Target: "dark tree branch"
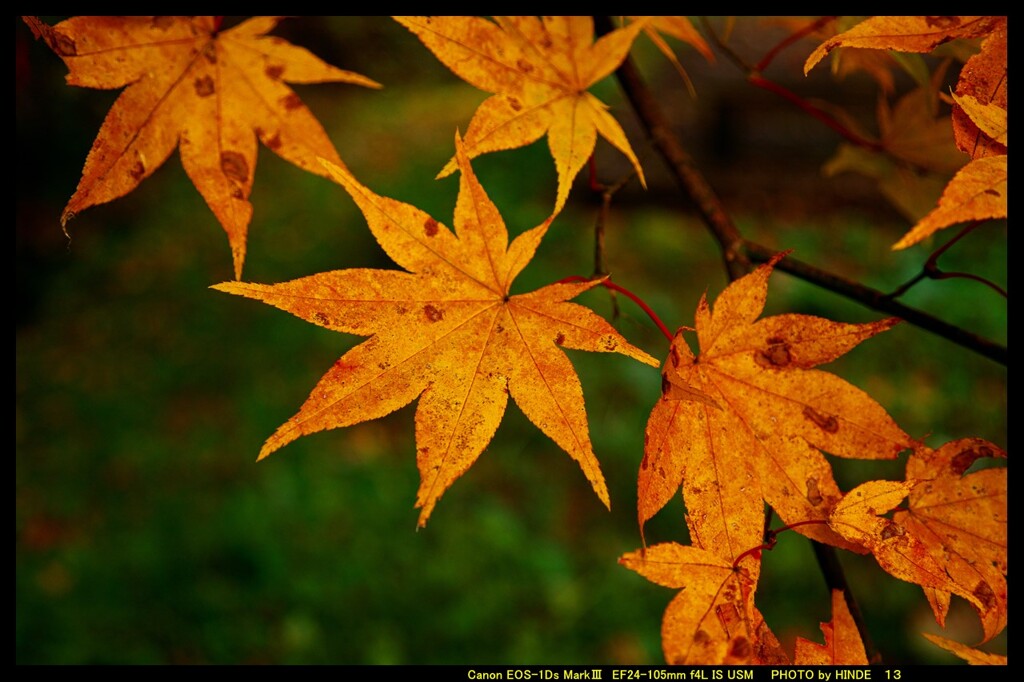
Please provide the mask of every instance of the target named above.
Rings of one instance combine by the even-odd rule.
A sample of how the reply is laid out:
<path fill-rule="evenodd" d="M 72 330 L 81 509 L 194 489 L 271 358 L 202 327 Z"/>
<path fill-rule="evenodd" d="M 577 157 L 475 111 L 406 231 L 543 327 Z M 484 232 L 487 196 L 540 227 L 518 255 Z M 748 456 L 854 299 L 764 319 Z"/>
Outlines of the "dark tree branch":
<path fill-rule="evenodd" d="M 1007 362 L 1007 348 L 992 341 L 948 323 L 929 314 L 898 302 L 890 295 L 787 256 L 777 264 L 776 268 L 811 283 L 855 301 L 869 308 L 895 316 L 970 350 L 978 353 L 1005 366 Z M 744 240 L 744 247 L 750 259 L 756 262 L 767 262 L 777 251 L 748 240 Z"/>
<path fill-rule="evenodd" d="M 647 86 L 631 58 L 627 57 L 615 74 L 655 148 L 663 158 L 681 190 L 693 200 L 703 221 L 719 244 L 730 279 L 735 280 L 750 271 L 752 258 L 762 263 L 776 252 L 744 239 L 729 216 L 720 200 L 672 130 L 652 92 Z M 1007 352 L 1006 347 L 959 328 L 922 311 L 900 304 L 884 293 L 788 257 L 776 265 L 779 269 L 858 302 L 869 308 L 900 317 L 910 323 L 1006 366 Z M 596 24 L 599 34 L 611 31 L 611 21 L 606 17 L 597 17 Z"/>
<path fill-rule="evenodd" d="M 720 246 L 730 279 L 735 280 L 751 271 L 751 263 L 742 250 L 743 240 L 720 200 L 672 131 L 655 98 L 646 85 L 631 59 L 627 57 L 615 74 L 643 124 L 652 142 L 669 166 L 673 174 L 686 194 L 693 199 L 702 218 Z M 597 32 L 602 35 L 612 30 L 612 23 L 608 17 L 598 16 L 595 20 Z"/>

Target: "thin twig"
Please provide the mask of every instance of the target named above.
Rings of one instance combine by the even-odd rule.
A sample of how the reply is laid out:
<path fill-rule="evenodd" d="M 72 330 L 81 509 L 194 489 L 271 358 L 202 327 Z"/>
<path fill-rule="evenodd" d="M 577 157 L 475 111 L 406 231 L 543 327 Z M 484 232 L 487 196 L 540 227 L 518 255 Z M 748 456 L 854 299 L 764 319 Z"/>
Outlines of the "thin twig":
<path fill-rule="evenodd" d="M 672 333 L 650 306 L 637 295 L 625 288 L 611 281 L 606 277 L 599 283 L 603 286 L 609 289 L 623 294 L 629 298 L 641 308 L 650 318 L 656 325 L 671 345 L 674 338 Z M 592 278 L 588 278 L 580 275 L 572 275 L 557 281 L 556 284 L 576 282 L 585 282 L 592 281 Z"/>
<path fill-rule="evenodd" d="M 907 306 L 895 300 L 888 294 L 787 256 L 777 264 L 776 268 L 806 281 L 855 301 L 871 309 L 899 317 L 909 323 L 926 330 L 1005 366 L 1007 362 L 1007 347 L 939 319 L 918 309 Z M 746 253 L 754 262 L 767 262 L 778 251 L 745 239 L 744 247 Z"/>
<path fill-rule="evenodd" d="M 725 210 L 723 205 L 668 124 L 656 100 L 631 59 L 627 57 L 615 74 L 656 149 L 662 156 L 681 190 L 693 200 L 703 221 L 719 244 L 730 279 L 737 279 L 751 270 L 751 261 L 766 262 L 776 251 L 744 239 Z M 799 261 L 788 256 L 778 264 L 777 268 L 826 289 L 856 301 L 871 309 L 897 316 L 919 327 L 1006 366 L 1008 353 L 1006 347 L 955 326 L 926 313 L 892 300 L 884 293 Z M 602 31 L 607 31 L 610 23 L 605 17 L 598 17 L 596 25 Z"/>
<path fill-rule="evenodd" d="M 923 267 L 923 271 L 888 295 L 892 298 L 896 298 L 902 295 L 918 282 L 926 278 L 936 280 L 958 278 L 969 279 L 983 284 L 991 288 L 1004 297 L 1008 298 L 1006 290 L 987 279 L 975 274 L 962 272 L 949 272 L 943 271 L 937 266 L 938 258 L 954 244 L 981 224 L 981 221 L 975 221 L 968 224 L 948 242 L 935 251 L 928 259 Z"/>
<path fill-rule="evenodd" d="M 758 72 L 763 72 L 780 52 L 804 37 L 813 33 L 837 18 L 836 16 L 823 16 L 815 21 L 789 35 L 768 51 L 765 55 L 754 67 Z"/>
<path fill-rule="evenodd" d="M 757 66 L 752 67 L 730 47 L 722 41 L 706 18 L 702 17 L 700 21 L 716 47 L 744 72 L 748 80 L 752 85 L 779 95 L 831 129 L 854 145 L 877 152 L 885 152 L 884 146 L 879 142 L 865 138 L 853 131 L 832 115 L 779 84 L 763 77 L 761 64 L 771 59 L 767 55 Z"/>
<path fill-rule="evenodd" d="M 742 250 L 743 240 L 720 200 L 674 134 L 657 101 L 645 83 L 631 58 L 627 57 L 616 71 L 616 76 L 639 117 L 653 144 L 667 163 L 684 192 L 694 201 L 703 220 L 719 244 L 730 280 L 735 280 L 751 271 L 751 264 Z M 606 33 L 612 30 L 611 21 L 606 17 L 595 17 L 598 33 Z"/>

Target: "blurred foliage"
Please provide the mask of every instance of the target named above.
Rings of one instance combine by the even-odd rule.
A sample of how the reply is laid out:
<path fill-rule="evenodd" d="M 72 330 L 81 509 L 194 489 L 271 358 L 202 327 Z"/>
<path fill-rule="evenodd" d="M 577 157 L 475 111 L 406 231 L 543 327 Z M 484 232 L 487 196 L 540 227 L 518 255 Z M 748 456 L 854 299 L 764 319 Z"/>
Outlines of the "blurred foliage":
<path fill-rule="evenodd" d="M 230 252 L 220 227 L 173 157 L 132 195 L 82 213 L 63 236 L 58 219 L 114 93 L 66 88 L 60 61 L 19 22 L 16 31 L 17 210 L 16 244 L 16 662 L 30 663 L 661 663 L 660 617 L 673 594 L 616 565 L 616 558 L 640 545 L 635 519 L 635 483 L 647 414 L 659 394 L 659 373 L 623 358 L 571 352 L 584 386 L 593 441 L 612 494 L 612 512 L 605 512 L 576 466 L 513 407 L 478 464 L 445 495 L 426 528 L 416 533 L 413 406 L 378 421 L 303 438 L 259 465 L 253 463 L 263 439 L 294 413 L 325 369 L 359 339 L 329 332 L 262 305 L 209 291 L 208 286 L 231 277 Z M 679 53 L 700 94 L 692 101 L 677 74 L 651 46 L 638 45 L 640 66 L 662 89 L 668 110 L 745 234 L 827 269 L 888 291 L 916 274 L 937 242 L 894 254 L 888 248 L 908 226 L 866 180 L 821 177 L 820 166 L 836 150 L 836 137 L 768 93 L 751 90 L 728 64 L 707 67 L 693 51 Z M 295 18 L 277 32 L 332 62 L 383 82 L 380 93 L 342 85 L 298 87 L 358 179 L 376 191 L 419 206 L 450 223 L 458 179 L 433 180 L 484 94 L 457 80 L 400 26 L 382 18 Z M 829 369 L 873 394 L 908 432 L 936 446 L 955 437 L 978 436 L 1006 445 L 1006 369 L 906 324 L 845 355 Z M 642 295 L 671 328 L 690 323 L 701 292 L 712 298 L 726 285 L 720 254 L 647 145 L 611 80 L 599 92 L 623 123 L 648 173 L 650 192 L 630 184 L 613 202 L 608 225 L 608 265 L 617 282 Z M 254 208 L 244 280 L 272 282 L 345 267 L 391 267 L 343 190 L 260 149 L 253 195 Z M 886 662 L 956 662 L 916 633 L 938 632 L 920 589 L 889 579 L 869 558 L 842 556 Z M 766 559 L 758 605 L 786 645 L 799 635 L 819 641 L 818 622 L 828 620 L 828 594 L 806 540 L 787 532 Z M 535 146 L 479 158 L 473 165 L 515 234 L 544 220 L 554 200 L 555 171 L 546 147 Z M 599 201 L 582 178 L 516 288 L 519 292 L 592 269 L 593 227 Z M 974 281 L 921 282 L 904 300 L 1005 344 L 1006 302 Z M 780 273 L 771 278 L 767 313 L 807 312 L 845 321 L 876 319 L 877 314 Z M 981 273 L 1006 286 L 1005 226 L 986 225 L 942 257 L 943 268 Z M 869 122 L 875 105 L 869 85 L 801 77 L 797 67 L 777 62 L 778 79 L 864 107 Z M 620 296 L 617 326 L 632 341 L 659 357 L 667 346 L 647 317 Z M 903 459 L 892 463 L 835 462 L 843 488 L 879 476 L 902 477 Z M 681 498 L 648 524 L 648 541 L 686 541 Z M 973 612 L 956 602 L 945 636 L 976 642 L 979 630 Z M 595 156 L 600 180 L 613 183 L 623 172 L 617 152 L 600 143 Z M 581 300 L 610 318 L 610 295 L 595 289 Z M 739 21 L 731 39 L 742 42 L 745 23 Z"/>

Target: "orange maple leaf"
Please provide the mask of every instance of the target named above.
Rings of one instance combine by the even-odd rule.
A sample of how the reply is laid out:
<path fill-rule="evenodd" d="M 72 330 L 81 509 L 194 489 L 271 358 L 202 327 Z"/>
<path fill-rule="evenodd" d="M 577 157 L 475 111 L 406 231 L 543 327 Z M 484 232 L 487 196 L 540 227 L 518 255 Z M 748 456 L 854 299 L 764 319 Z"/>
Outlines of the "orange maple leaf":
<path fill-rule="evenodd" d="M 962 97 L 970 97 L 983 105 L 990 105 L 1006 111 L 1008 103 L 1007 66 L 1007 27 L 1006 16 L 999 21 L 982 43 L 980 52 L 968 59 L 961 71 L 955 93 L 957 102 L 954 106 L 952 115 L 954 134 L 959 149 L 973 158 L 1002 154 L 1006 154 L 1006 140 L 998 138 L 989 131 L 981 130 L 975 116 L 966 110 L 961 101 Z"/>
<path fill-rule="evenodd" d="M 326 161 L 325 166 L 356 202 L 384 251 L 407 271 L 354 269 L 324 273 L 276 285 L 227 282 L 213 288 L 260 300 L 321 326 L 371 338 L 342 356 L 320 381 L 297 414 L 267 440 L 260 453 L 260 459 L 302 435 L 376 419 L 420 398 L 416 414 L 417 463 L 422 477 L 416 504 L 421 509 L 419 524 L 424 525 L 441 494 L 472 465 L 490 441 L 503 416 L 509 393 L 529 419 L 579 463 L 601 501 L 609 505 L 608 492 L 590 441 L 580 381 L 561 347 L 603 352 L 617 352 L 657 367 L 657 360 L 627 342 L 611 325 L 588 309 L 567 301 L 600 282 L 556 283 L 527 294 L 510 295 L 511 282 L 530 261 L 552 218 L 509 242 L 504 221 L 475 177 L 462 141 L 456 136 L 457 161 L 462 174 L 454 218 L 455 233 L 416 207 L 372 193 L 344 169 Z"/>
<path fill-rule="evenodd" d="M 944 190 L 937 206 L 908 231 L 892 248 L 898 250 L 918 243 L 942 228 L 955 224 L 975 220 L 1002 218 L 1007 217 L 1007 154 L 974 159 L 956 173 Z"/>
<path fill-rule="evenodd" d="M 922 633 L 924 637 L 936 645 L 952 653 L 972 665 L 1008 665 L 1007 656 L 999 655 L 981 651 L 950 639 L 927 633 Z"/>
<path fill-rule="evenodd" d="M 105 89 L 127 87 L 111 107 L 89 152 L 78 187 L 63 212 L 62 223 L 89 207 L 107 202 L 129 193 L 164 162 L 179 143 L 183 167 L 227 233 L 232 252 L 236 280 L 241 274 L 252 207 L 249 201 L 256 164 L 257 138 L 282 158 L 304 169 L 327 177 L 327 172 L 315 161 L 319 155 L 341 165 L 341 161 L 321 124 L 286 83 L 346 82 L 371 87 L 381 86 L 364 76 L 329 65 L 305 49 L 268 35 L 281 17 L 257 17 L 220 32 L 214 17 L 74 17 L 52 27 L 33 19 L 27 23 L 69 66 L 68 84 Z"/>
<path fill-rule="evenodd" d="M 629 21 L 645 20 L 644 33 L 673 66 L 682 78 L 691 96 L 696 97 L 696 90 L 689 76 L 671 47 L 661 35 L 663 33 L 688 44 L 701 54 L 707 61 L 713 63 L 715 59 L 714 54 L 709 46 L 687 17 L 683 16 L 650 16 L 646 17 L 628 16 Z"/>
<path fill-rule="evenodd" d="M 827 54 L 836 47 L 854 47 L 912 52 L 929 52 L 939 45 L 952 39 L 985 37 L 981 53 L 969 59 L 961 72 L 952 116 L 954 137 L 958 148 L 972 156 L 973 161 L 959 171 L 947 185 L 936 207 L 921 219 L 892 248 L 901 249 L 916 244 L 940 229 L 960 222 L 1006 217 L 1006 130 L 1005 115 L 1007 107 L 1006 63 L 1007 47 L 1005 16 L 902 16 L 898 17 L 872 17 L 821 44 L 808 58 L 804 68 L 805 74 Z M 978 162 L 989 157 L 1002 160 Z"/>
<path fill-rule="evenodd" d="M 870 481 L 854 488 L 835 505 L 830 515 L 829 524 L 837 533 L 868 548 L 885 571 L 902 580 L 944 592 L 956 593 L 971 602 L 977 608 L 982 608 L 979 598 L 953 580 L 947 571 L 947 564 L 942 557 L 937 558 L 927 540 L 920 537 L 909 528 L 895 520 L 882 516 L 895 508 L 921 482 L 915 479 L 904 481 Z"/>
<path fill-rule="evenodd" d="M 672 665 L 777 664 L 786 662 L 781 647 L 753 602 L 760 569 L 760 560 L 746 560 L 738 567 L 719 554 L 696 546 L 685 546 L 674 543 L 663 543 L 623 555 L 618 562 L 658 585 L 682 590 L 667 606 L 662 623 L 662 645 L 666 661 Z"/>
<path fill-rule="evenodd" d="M 411 31 L 454 73 L 476 87 L 494 94 L 480 105 L 466 130 L 465 145 L 470 158 L 489 152 L 526 146 L 547 134 L 558 177 L 555 214 L 564 206 L 573 179 L 592 153 L 598 133 L 629 158 L 643 183 L 643 171 L 620 125 L 588 88 L 610 74 L 625 58 L 644 21 L 635 22 L 595 40 L 591 17 L 496 17 L 496 23 L 479 17 L 454 17 L 394 17 L 400 23 Z M 454 157 L 437 176 L 442 178 L 457 169 Z"/>
<path fill-rule="evenodd" d="M 732 560 L 762 543 L 765 500 L 787 524 L 805 521 L 819 521 L 796 529 L 813 539 L 857 551 L 865 551 L 825 526 L 831 507 L 842 497 L 823 451 L 846 458 L 889 459 L 916 444 L 870 396 L 835 375 L 810 368 L 839 357 L 863 340 L 895 325 L 895 318 L 866 324 L 844 324 L 806 315 L 788 314 L 756 320 L 765 305 L 768 277 L 780 256 L 729 285 L 717 299 L 713 313 L 703 296 L 696 312 L 696 329 L 701 353 L 695 357 L 680 333 L 675 336 L 664 370 L 663 395 L 653 408 L 647 425 L 644 454 L 638 478 L 638 519 L 641 527 L 682 487 L 688 512 L 686 519 L 694 543 Z"/>
<path fill-rule="evenodd" d="M 848 30 L 830 38 L 816 48 L 805 62 L 804 73 L 808 73 L 820 60 L 837 47 L 850 47 L 876 49 L 889 49 L 906 52 L 926 53 L 943 43 L 960 38 L 976 38 L 990 34 L 1003 18 L 992 16 L 876 16 L 867 19 Z"/>
<path fill-rule="evenodd" d="M 977 599 L 973 604 L 981 620 L 985 642 L 991 639 L 1005 628 L 1007 617 L 1007 468 L 996 467 L 965 473 L 978 459 L 1006 458 L 1006 452 L 988 441 L 976 438 L 968 438 L 950 442 L 935 450 L 923 446 L 908 458 L 906 477 L 923 481 L 910 492 L 907 511 L 898 511 L 892 519 L 910 533 L 925 542 L 933 558 L 943 566 L 945 572 L 963 593 L 969 593 Z M 950 600 L 950 590 L 925 588 L 938 624 L 944 626 Z"/>
<path fill-rule="evenodd" d="M 832 589 L 832 604 L 833 620 L 829 623 L 821 623 L 820 627 L 825 638 L 825 644 L 821 645 L 800 637 L 796 640 L 794 656 L 794 665 L 865 665 L 869 663 L 861 637 L 842 591 Z"/>

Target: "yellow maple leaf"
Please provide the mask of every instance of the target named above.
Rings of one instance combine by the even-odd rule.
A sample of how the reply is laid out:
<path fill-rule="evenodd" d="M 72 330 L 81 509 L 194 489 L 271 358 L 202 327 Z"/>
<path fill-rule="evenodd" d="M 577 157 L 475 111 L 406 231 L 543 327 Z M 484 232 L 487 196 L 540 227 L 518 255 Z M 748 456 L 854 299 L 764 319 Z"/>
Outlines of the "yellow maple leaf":
<path fill-rule="evenodd" d="M 534 142 L 546 134 L 559 179 L 554 213 L 563 207 L 573 180 L 593 151 L 598 133 L 628 157 L 644 183 L 643 171 L 620 125 L 600 100 L 586 90 L 610 74 L 624 60 L 637 34 L 646 22 L 639 20 L 594 41 L 593 19 L 584 16 L 496 17 L 496 23 L 479 17 L 395 17 L 394 19 L 413 32 L 436 57 L 459 77 L 493 95 L 480 105 L 466 130 L 465 145 L 470 158 L 489 152 L 520 147 Z M 437 176 L 442 178 L 457 169 L 454 157 Z"/>
<path fill-rule="evenodd" d="M 908 231 L 892 248 L 898 250 L 918 243 L 939 230 L 954 224 L 975 220 L 1002 218 L 1007 216 L 1007 155 L 982 157 L 972 160 L 955 175 L 945 188 L 937 206 Z"/>
<path fill-rule="evenodd" d="M 943 43 L 956 38 L 975 38 L 989 34 L 1000 21 L 1000 17 L 988 16 L 876 16 L 867 19 L 848 30 L 830 38 L 817 47 L 805 62 L 804 73 L 808 73 L 820 60 L 837 47 L 849 47 L 879 49 L 889 49 L 906 52 L 926 53 Z"/>
<path fill-rule="evenodd" d="M 687 509 L 687 524 L 695 544 L 717 552 L 731 560 L 762 542 L 764 499 L 786 523 L 819 521 L 798 527 L 799 532 L 823 542 L 857 551 L 864 550 L 829 530 L 825 523 L 833 504 L 842 497 L 822 451 L 847 458 L 890 459 L 916 444 L 869 395 L 838 377 L 812 367 L 836 359 L 862 341 L 895 325 L 895 318 L 867 324 L 844 324 L 806 315 L 786 314 L 757 320 L 763 309 L 774 261 L 729 285 L 717 299 L 713 313 L 703 296 L 697 309 L 696 328 L 701 353 L 695 357 L 681 334 L 677 334 L 664 369 L 665 388 L 648 421 L 638 481 L 638 519 L 641 527 L 682 487 Z"/>
<path fill-rule="evenodd" d="M 747 560 L 738 567 L 721 555 L 696 546 L 685 546 L 674 543 L 663 543 L 622 555 L 619 563 L 659 585 L 683 590 L 667 606 L 662 623 L 662 644 L 666 661 L 673 665 L 710 665 L 768 663 L 777 664 L 785 662 L 779 643 L 754 605 L 754 595 L 760 570 L 760 560 Z"/>
<path fill-rule="evenodd" d="M 825 638 L 824 646 L 799 637 L 795 640 L 794 665 L 868 665 L 868 660 L 861 637 L 842 591 L 833 588 L 832 593 L 832 604 L 833 620 L 829 623 L 821 623 L 820 627 Z"/>
<path fill-rule="evenodd" d="M 249 198 L 255 173 L 257 139 L 286 160 L 307 171 L 328 175 L 316 159 L 321 155 L 340 165 L 341 161 L 321 124 L 286 83 L 346 82 L 371 87 L 381 87 L 369 78 L 327 64 L 305 49 L 266 34 L 276 26 L 281 17 L 256 17 L 220 32 L 214 17 L 74 17 L 52 27 L 36 20 L 27 22 L 69 66 L 68 84 L 107 89 L 126 87 L 109 111 L 90 150 L 78 188 L 63 211 L 62 223 L 88 207 L 108 202 L 131 192 L 180 146 L 183 167 L 228 235 L 237 279 L 241 275 L 252 208 Z"/>
<path fill-rule="evenodd" d="M 927 633 L 921 633 L 924 637 L 936 645 L 952 653 L 972 665 L 1008 665 L 1007 656 L 999 655 L 981 651 L 950 639 Z"/>
<path fill-rule="evenodd" d="M 591 445 L 580 382 L 562 348 L 621 353 L 655 367 L 658 361 L 626 341 L 610 324 L 587 308 L 567 301 L 600 282 L 556 283 L 527 294 L 510 295 L 511 282 L 530 261 L 551 219 L 509 241 L 504 221 L 475 177 L 462 141 L 456 136 L 457 162 L 462 175 L 454 218 L 455 232 L 413 206 L 373 193 L 344 169 L 325 162 L 332 177 L 345 188 L 362 211 L 374 236 L 390 257 L 407 271 L 358 269 L 329 272 L 275 285 L 228 282 L 213 288 L 260 300 L 321 326 L 371 338 L 348 352 L 324 375 L 298 413 L 268 438 L 260 453 L 260 459 L 302 435 L 379 418 L 419 398 L 416 419 L 417 463 L 422 477 L 416 504 L 421 509 L 419 524 L 424 525 L 441 494 L 472 465 L 496 433 L 510 394 L 529 419 L 577 461 L 600 499 L 609 506 L 608 491 Z"/>
<path fill-rule="evenodd" d="M 943 561 L 935 558 L 928 543 L 929 538 L 922 539 L 899 521 L 882 516 L 895 508 L 921 482 L 912 479 L 905 481 L 870 481 L 854 488 L 835 505 L 829 517 L 829 525 L 839 534 L 868 548 L 884 570 L 895 577 L 925 587 L 958 594 L 977 607 L 981 606 L 979 598 L 952 580 Z"/>
<path fill-rule="evenodd" d="M 988 441 L 976 438 L 965 438 L 948 443 L 935 450 L 924 446 L 913 453 L 907 463 L 907 477 L 923 481 L 910 492 L 907 511 L 897 511 L 892 520 L 926 543 L 931 555 L 963 593 L 971 594 L 978 600 L 973 604 L 980 617 L 986 642 L 996 636 L 1005 626 L 1007 618 L 1007 468 L 993 467 L 965 473 L 978 459 L 1006 458 L 1006 452 Z M 950 600 L 950 590 L 924 588 L 937 621 L 943 627 Z"/>
<path fill-rule="evenodd" d="M 977 127 L 995 142 L 1004 147 L 1008 146 L 1007 133 L 1007 109 L 994 102 L 984 103 L 970 94 L 958 95 L 954 93 L 953 98 L 957 104 Z"/>
<path fill-rule="evenodd" d="M 958 103 L 954 105 L 952 115 L 954 135 L 959 149 L 973 158 L 1003 154 L 1007 154 L 1005 138 L 1001 141 L 979 127 L 978 123 L 958 100 L 964 97 L 973 97 L 981 106 L 993 106 L 1005 111 L 1008 105 L 1007 60 L 1007 18 L 1002 16 L 982 43 L 980 52 L 969 58 L 962 68 L 955 92 Z"/>

